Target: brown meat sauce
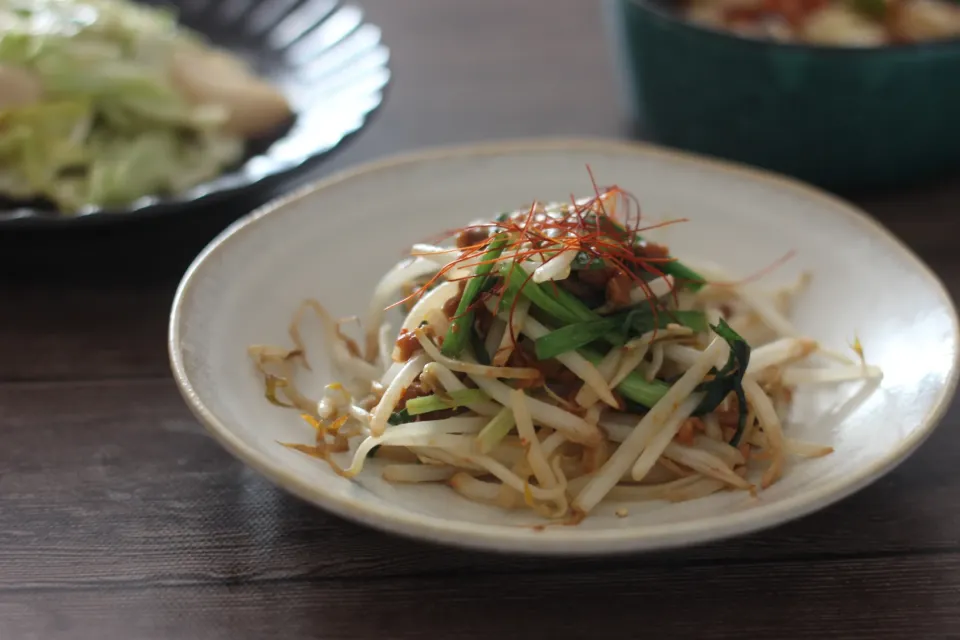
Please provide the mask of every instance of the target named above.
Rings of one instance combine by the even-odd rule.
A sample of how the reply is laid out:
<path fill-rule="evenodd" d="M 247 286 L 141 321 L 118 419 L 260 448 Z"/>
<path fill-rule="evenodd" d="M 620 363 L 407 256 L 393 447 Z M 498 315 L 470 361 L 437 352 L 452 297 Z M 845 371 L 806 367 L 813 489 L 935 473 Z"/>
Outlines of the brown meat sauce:
<path fill-rule="evenodd" d="M 648 259 L 665 259 L 670 257 L 669 250 L 666 246 L 647 241 L 640 241 L 634 248 L 634 254 L 640 257 Z"/>
<path fill-rule="evenodd" d="M 456 247 L 462 249 L 480 244 L 489 237 L 489 230 L 484 228 L 468 228 L 463 230 L 457 235 L 456 242 Z"/>
<path fill-rule="evenodd" d="M 394 355 L 394 359 L 398 362 L 405 362 L 422 349 L 422 347 L 414 332 L 407 329 L 401 329 L 395 344 L 396 348 Z"/>
<path fill-rule="evenodd" d="M 636 277 L 650 275 L 644 270 L 631 274 L 615 267 L 608 266 L 600 268 L 575 270 L 570 277 L 560 282 L 561 286 L 581 299 L 590 306 L 598 306 L 605 303 L 615 306 L 626 306 L 630 304 L 629 292 L 633 288 Z M 645 241 L 635 245 L 634 252 L 637 256 L 654 260 L 662 260 L 670 257 L 668 247 Z"/>
<path fill-rule="evenodd" d="M 446 300 L 442 306 L 442 312 L 448 319 L 452 319 L 457 315 L 457 311 L 466 287 L 466 280 L 460 280 L 457 294 Z"/>

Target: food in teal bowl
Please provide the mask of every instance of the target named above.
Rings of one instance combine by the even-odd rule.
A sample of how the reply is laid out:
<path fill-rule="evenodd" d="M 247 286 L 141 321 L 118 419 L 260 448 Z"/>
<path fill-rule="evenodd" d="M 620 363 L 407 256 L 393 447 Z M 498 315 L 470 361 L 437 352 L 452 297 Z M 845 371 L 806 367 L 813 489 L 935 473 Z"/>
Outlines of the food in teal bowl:
<path fill-rule="evenodd" d="M 663 144 L 765 167 L 831 188 L 848 188 L 900 184 L 960 171 L 960 5 L 951 0 L 849 0 L 850 5 L 831 0 L 696 0 L 689 6 L 649 0 L 609 0 L 609 16 L 631 106 L 647 134 Z"/>

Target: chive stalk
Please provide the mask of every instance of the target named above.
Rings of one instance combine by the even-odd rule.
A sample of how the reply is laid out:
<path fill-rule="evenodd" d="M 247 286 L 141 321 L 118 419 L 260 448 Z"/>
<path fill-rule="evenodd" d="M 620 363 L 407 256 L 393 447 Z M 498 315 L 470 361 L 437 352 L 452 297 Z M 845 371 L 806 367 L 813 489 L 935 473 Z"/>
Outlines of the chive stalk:
<path fill-rule="evenodd" d="M 474 320 L 475 314 L 470 308 L 484 287 L 486 277 L 492 269 L 496 260 L 503 251 L 508 239 L 507 234 L 498 234 L 491 241 L 481 259 L 481 263 L 477 265 L 474 276 L 467 283 L 453 319 L 448 330 L 441 348 L 443 355 L 453 358 L 458 357 L 468 342 L 469 334 Z"/>
<path fill-rule="evenodd" d="M 558 286 L 553 285 L 553 291 L 546 290 L 544 285 L 536 283 L 529 279 L 526 270 L 515 264 L 504 265 L 501 270 L 512 299 L 518 292 L 528 298 L 534 306 L 538 307 L 561 323 L 566 324 L 595 320 L 601 318 L 581 301 L 572 294 Z"/>
<path fill-rule="evenodd" d="M 671 385 L 659 380 L 647 381 L 642 375 L 635 372 L 630 372 L 615 389 L 626 398 L 645 407 L 651 407 L 665 395 Z M 581 349 L 578 353 L 597 366 L 603 359 L 602 355 L 587 349 Z"/>
<path fill-rule="evenodd" d="M 414 416 L 441 410 L 454 408 L 490 399 L 481 389 L 462 389 L 449 392 L 443 396 L 439 395 L 423 396 L 406 400 L 405 409 L 410 416 Z"/>
<path fill-rule="evenodd" d="M 696 332 L 704 331 L 707 327 L 706 316 L 700 311 L 662 311 L 655 318 L 651 310 L 643 308 L 587 322 L 569 324 L 552 331 L 535 341 L 535 351 L 539 360 L 553 358 L 566 352 L 575 350 L 601 339 L 605 339 L 617 346 L 631 338 L 651 331 L 655 328 L 665 328 L 667 324 L 675 323 L 689 327 Z"/>
<path fill-rule="evenodd" d="M 564 347 L 566 342 L 576 337 L 578 347 L 598 339 L 603 339 L 613 346 L 620 346 L 625 340 L 624 323 L 635 324 L 640 333 L 653 329 L 652 312 L 648 330 L 639 322 L 628 323 L 630 318 L 639 318 L 645 310 L 634 309 L 615 316 L 604 317 L 594 312 L 575 296 L 559 286 L 535 283 L 527 279 L 525 270 L 514 265 L 501 268 L 507 289 L 507 295 L 511 300 L 518 292 L 549 316 L 561 329 L 569 331 L 566 337 L 552 338 L 559 343 L 545 352 Z M 697 312 L 664 311 L 660 320 L 662 326 L 670 322 L 677 322 L 698 330 L 705 330 L 705 318 Z M 554 355 L 577 348 L 572 347 L 556 351 Z M 542 356 L 538 348 L 538 358 L 545 359 L 552 356 Z"/>
<path fill-rule="evenodd" d="M 486 454 L 493 450 L 508 434 L 515 427 L 515 419 L 511 407 L 503 407 L 483 428 L 477 436 L 476 441 L 477 447 L 481 454 Z"/>

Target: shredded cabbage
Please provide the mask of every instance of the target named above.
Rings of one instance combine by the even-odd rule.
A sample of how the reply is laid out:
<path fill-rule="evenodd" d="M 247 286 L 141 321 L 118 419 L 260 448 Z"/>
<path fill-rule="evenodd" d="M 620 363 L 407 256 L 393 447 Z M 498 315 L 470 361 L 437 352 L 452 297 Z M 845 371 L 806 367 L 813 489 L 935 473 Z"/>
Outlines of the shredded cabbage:
<path fill-rule="evenodd" d="M 174 15 L 164 10 L 120 0 L 0 0 L 0 92 L 0 194 L 16 199 L 41 198 L 51 201 L 64 213 L 75 212 L 89 206 L 103 207 L 120 206 L 147 195 L 184 190 L 216 175 L 243 156 L 243 137 L 223 129 L 231 115 L 229 105 L 201 103 L 178 88 L 170 73 L 175 55 L 210 51 L 198 36 L 178 26 Z M 38 80 L 39 92 L 28 86 L 31 78 Z"/>

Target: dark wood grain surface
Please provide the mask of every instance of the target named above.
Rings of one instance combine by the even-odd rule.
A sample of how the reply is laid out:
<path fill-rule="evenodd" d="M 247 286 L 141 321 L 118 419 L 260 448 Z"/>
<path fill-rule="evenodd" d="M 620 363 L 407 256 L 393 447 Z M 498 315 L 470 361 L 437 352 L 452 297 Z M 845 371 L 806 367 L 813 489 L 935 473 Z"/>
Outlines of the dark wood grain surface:
<path fill-rule="evenodd" d="M 0 238 L 0 640 L 42 639 L 407 638 L 573 637 L 808 638 L 960 638 L 960 408 L 953 406 L 938 431 L 910 460 L 884 479 L 834 507 L 791 524 L 741 539 L 665 554 L 597 560 L 515 558 L 434 547 L 385 535 L 341 521 L 282 493 L 221 450 L 189 414 L 169 376 L 164 338 L 169 306 L 177 281 L 194 254 L 222 227 L 256 204 L 254 200 L 215 206 L 188 217 L 60 232 L 4 231 Z M 315 177 L 373 157 L 427 145 L 559 134 L 630 136 L 633 128 L 615 99 L 586 99 L 617 94 L 597 4 L 580 0 L 453 2 L 448 0 L 366 0 L 365 6 L 393 51 L 394 82 L 385 106 L 368 128 L 320 166 Z M 960 295 L 960 184 L 960 180 L 905 191 L 851 195 L 931 264 L 955 296 Z"/>

